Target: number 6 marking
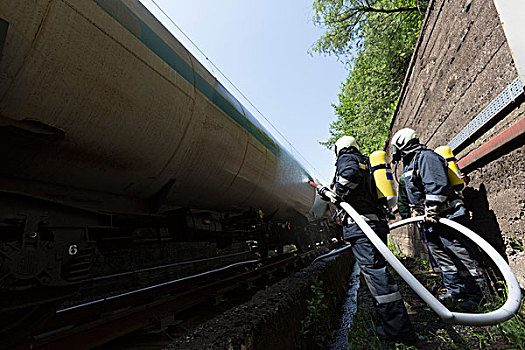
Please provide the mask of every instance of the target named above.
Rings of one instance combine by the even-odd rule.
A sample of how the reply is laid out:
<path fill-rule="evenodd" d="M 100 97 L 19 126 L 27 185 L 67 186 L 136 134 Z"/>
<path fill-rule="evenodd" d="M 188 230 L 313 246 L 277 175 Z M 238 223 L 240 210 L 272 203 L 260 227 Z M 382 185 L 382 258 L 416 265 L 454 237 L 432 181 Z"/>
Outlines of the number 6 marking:
<path fill-rule="evenodd" d="M 73 244 L 75 245 L 70 245 L 69 248 L 69 255 L 72 256 L 76 255 L 78 251 L 78 249 L 77 245 Z"/>

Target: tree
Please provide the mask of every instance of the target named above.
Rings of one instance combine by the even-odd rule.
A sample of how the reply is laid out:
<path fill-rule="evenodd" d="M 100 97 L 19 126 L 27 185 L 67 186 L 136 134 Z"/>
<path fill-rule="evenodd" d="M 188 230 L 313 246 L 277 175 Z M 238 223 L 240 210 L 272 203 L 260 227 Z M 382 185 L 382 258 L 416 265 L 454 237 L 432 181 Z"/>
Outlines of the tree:
<path fill-rule="evenodd" d="M 415 43 L 427 3 L 419 0 L 315 0 L 313 6 L 315 13 L 314 22 L 326 28 L 326 33 L 313 45 L 312 51 L 321 54 L 336 55 L 348 66 L 349 74 L 342 86 L 338 104 L 333 105 L 337 120 L 330 125 L 330 139 L 321 143 L 329 148 L 341 135 L 350 134 L 356 137 L 364 153 L 369 153 L 374 150 L 381 149 L 388 133 L 388 127 L 397 103 L 398 97 Z"/>

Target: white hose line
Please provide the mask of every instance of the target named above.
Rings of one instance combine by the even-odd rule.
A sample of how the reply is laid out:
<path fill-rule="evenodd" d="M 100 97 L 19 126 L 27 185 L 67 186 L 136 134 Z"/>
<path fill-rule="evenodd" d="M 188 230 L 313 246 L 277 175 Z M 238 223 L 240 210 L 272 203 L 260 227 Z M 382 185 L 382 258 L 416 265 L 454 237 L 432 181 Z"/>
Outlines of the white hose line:
<path fill-rule="evenodd" d="M 314 259 L 312 263 L 314 263 L 320 260 L 323 260 L 332 256 L 341 254 L 343 252 L 352 247 L 351 245 L 348 245 L 341 247 L 331 252 L 321 255 Z"/>
<path fill-rule="evenodd" d="M 507 300 L 499 309 L 486 313 L 480 314 L 451 312 L 453 318 L 447 322 L 470 325 L 489 325 L 499 323 L 509 319 L 518 311 L 521 303 L 521 290 L 518 282 L 510 267 L 497 251 L 485 240 L 468 228 L 454 221 L 440 217 L 439 222 L 454 229 L 468 238 L 480 247 L 493 261 L 499 269 L 504 277 L 507 288 Z M 405 219 L 390 225 L 390 229 L 392 229 L 412 223 L 424 221 L 424 215 L 416 217 Z M 438 311 L 429 305 L 441 318 L 445 320 Z M 448 312 L 444 306 L 438 302 L 440 307 Z"/>
<path fill-rule="evenodd" d="M 518 311 L 521 301 L 521 291 L 517 279 L 508 265 L 494 248 L 493 248 L 484 240 L 476 234 L 467 228 L 457 223 L 447 219 L 440 219 L 439 222 L 453 228 L 469 238 L 477 244 L 489 255 L 496 264 L 504 276 L 508 291 L 508 295 L 507 300 L 504 305 L 497 310 L 481 314 L 451 312 L 426 289 L 402 264 L 394 255 L 365 221 L 348 203 L 342 202 L 339 204 L 352 218 L 387 261 L 395 270 L 420 297 L 428 304 L 431 309 L 435 311 L 442 320 L 448 323 L 479 326 L 484 325 L 491 325 L 499 323 L 509 319 Z M 425 220 L 423 216 L 419 216 L 413 218 L 405 219 L 390 226 L 391 229 L 411 223 Z"/>

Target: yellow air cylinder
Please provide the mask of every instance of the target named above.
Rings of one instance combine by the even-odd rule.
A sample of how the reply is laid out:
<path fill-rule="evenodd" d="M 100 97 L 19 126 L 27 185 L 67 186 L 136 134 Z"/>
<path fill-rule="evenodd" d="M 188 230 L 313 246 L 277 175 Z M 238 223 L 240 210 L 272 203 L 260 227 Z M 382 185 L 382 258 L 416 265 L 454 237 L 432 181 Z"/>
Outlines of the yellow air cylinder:
<path fill-rule="evenodd" d="M 379 198 L 386 198 L 387 203 L 390 208 L 394 207 L 397 201 L 397 194 L 393 186 L 393 178 L 391 170 L 390 164 L 387 159 L 387 154 L 383 151 L 374 151 L 370 156 L 370 163 L 376 186 L 377 192 Z"/>
<path fill-rule="evenodd" d="M 458 166 L 454 155 L 450 147 L 446 146 L 441 146 L 437 148 L 436 147 L 435 152 L 442 156 L 448 163 L 448 177 L 450 182 L 452 186 L 460 185 L 464 185 L 465 183 L 461 177 L 461 173 Z"/>

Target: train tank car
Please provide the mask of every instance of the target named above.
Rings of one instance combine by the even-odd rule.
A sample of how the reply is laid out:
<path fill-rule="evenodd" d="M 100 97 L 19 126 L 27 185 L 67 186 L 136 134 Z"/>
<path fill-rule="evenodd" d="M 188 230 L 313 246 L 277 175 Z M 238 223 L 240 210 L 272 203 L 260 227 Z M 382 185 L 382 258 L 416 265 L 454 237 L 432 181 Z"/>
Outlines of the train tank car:
<path fill-rule="evenodd" d="M 306 215 L 314 200 L 314 190 L 308 185 L 309 175 L 293 157 L 260 124 L 155 18 L 138 0 L 0 0 L 0 190 L 0 262 L 0 272 L 19 280 L 35 278 L 42 284 L 59 284 L 82 279 L 87 269 L 78 268 L 90 255 L 89 230 L 115 227 L 114 216 L 159 218 L 180 208 L 201 209 L 222 212 L 242 212 L 251 207 L 284 219 L 297 215 Z M 55 272 L 59 256 L 61 269 Z"/>

